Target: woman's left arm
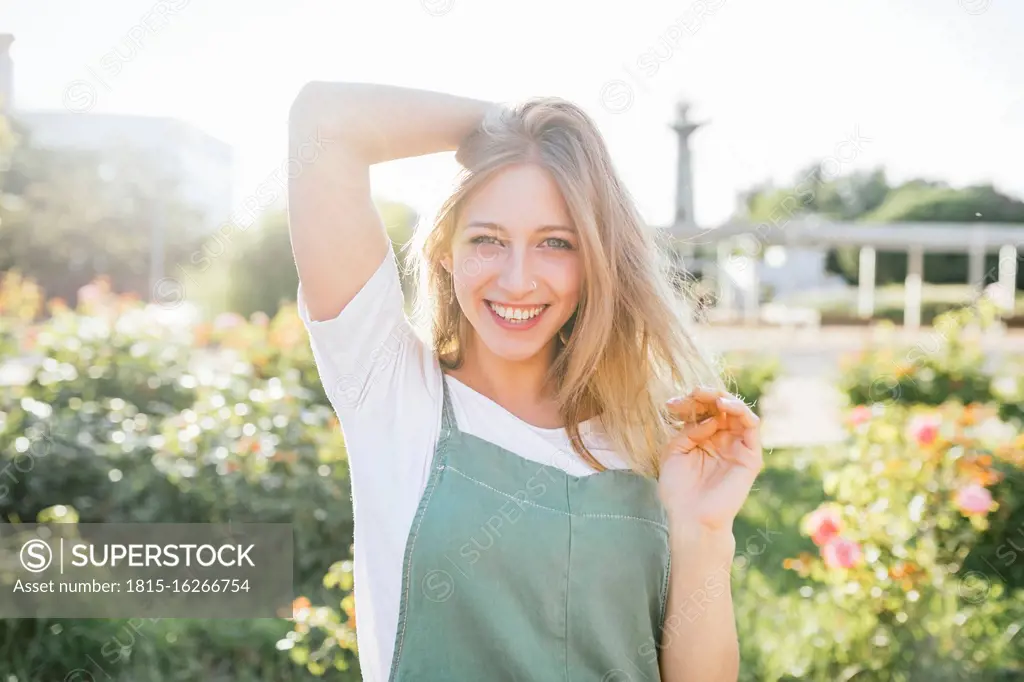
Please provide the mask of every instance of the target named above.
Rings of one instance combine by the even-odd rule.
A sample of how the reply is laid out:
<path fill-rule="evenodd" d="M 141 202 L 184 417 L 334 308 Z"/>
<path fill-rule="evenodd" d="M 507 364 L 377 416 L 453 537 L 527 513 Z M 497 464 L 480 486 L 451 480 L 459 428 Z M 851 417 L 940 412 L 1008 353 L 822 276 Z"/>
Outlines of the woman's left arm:
<path fill-rule="evenodd" d="M 735 548 L 733 532 L 706 532 L 699 528 L 675 527 L 669 530 L 672 556 L 667 608 L 661 636 L 661 664 L 662 682 L 734 682 L 739 677 L 739 651 L 731 590 L 731 571 Z"/>
<path fill-rule="evenodd" d="M 668 514 L 671 561 L 668 601 L 661 637 L 660 669 L 663 682 L 736 682 L 739 674 L 739 649 L 731 591 L 731 572 L 736 544 L 731 527 L 763 465 L 758 418 L 742 400 L 723 391 L 699 388 L 686 397 L 668 403 L 683 424 L 662 455 L 658 492 Z"/>

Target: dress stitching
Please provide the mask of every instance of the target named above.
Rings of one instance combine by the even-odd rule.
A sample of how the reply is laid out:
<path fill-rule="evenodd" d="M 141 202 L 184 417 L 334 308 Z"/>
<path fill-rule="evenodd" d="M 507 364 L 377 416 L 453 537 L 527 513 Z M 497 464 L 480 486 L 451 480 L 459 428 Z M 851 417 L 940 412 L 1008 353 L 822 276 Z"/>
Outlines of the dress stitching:
<path fill-rule="evenodd" d="M 405 569 L 408 575 L 411 575 L 411 565 L 416 543 L 426 509 L 429 505 L 430 499 L 437 487 L 437 481 L 435 480 L 425 501 L 424 500 L 423 511 L 419 516 L 416 528 L 411 540 L 409 556 Z M 397 665 L 400 660 L 404 642 L 404 633 L 406 628 L 407 620 L 404 613 L 399 634 L 398 648 L 395 656 L 396 670 L 397 673 Z M 409 585 L 407 582 L 402 600 L 404 604 L 408 605 Z M 447 438 L 442 446 L 446 451 L 448 443 Z M 441 457 L 443 462 L 445 452 L 442 450 Z M 444 468 L 443 465 L 438 467 L 438 471 Z"/>
<path fill-rule="evenodd" d="M 425 513 L 434 492 L 438 486 L 439 480 L 447 459 L 447 452 L 452 436 L 451 432 L 454 422 L 453 415 L 446 409 L 447 395 L 443 400 L 441 438 L 437 454 L 440 463 L 432 474 L 431 479 L 428 483 L 429 489 L 416 513 L 416 526 L 412 534 L 408 550 L 408 559 L 405 565 L 404 574 L 411 576 L 411 566 L 416 544 Z M 389 679 L 393 679 L 397 673 L 404 644 L 404 635 L 407 624 L 407 615 L 408 599 L 410 584 L 403 579 L 406 584 L 401 602 L 401 612 L 395 652 L 393 658 L 392 670 Z M 447 388 L 442 377 L 442 390 L 446 392 Z"/>
<path fill-rule="evenodd" d="M 660 640 L 660 633 L 664 631 L 665 624 L 665 620 L 667 616 L 668 600 L 668 592 L 670 583 L 672 559 L 671 550 L 670 546 L 665 563 L 665 577 L 663 583 L 661 595 L 661 621 L 659 635 Z"/>
<path fill-rule="evenodd" d="M 571 571 L 572 567 L 571 562 L 572 534 L 572 514 L 569 512 L 569 538 L 567 550 L 566 575 L 565 602 L 565 682 L 570 682 L 569 672 L 569 595 L 571 584 Z M 569 498 L 568 483 L 566 479 L 566 503 L 567 507 L 571 508 L 571 503 Z"/>
<path fill-rule="evenodd" d="M 495 488 L 469 475 L 450 465 L 445 464 L 438 467 L 448 469 L 475 483 L 509 499 L 541 509 L 577 518 L 600 518 L 633 520 L 653 525 L 668 533 L 668 527 L 664 524 L 645 518 L 626 515 L 586 513 L 572 513 L 538 504 L 527 500 L 522 500 Z"/>

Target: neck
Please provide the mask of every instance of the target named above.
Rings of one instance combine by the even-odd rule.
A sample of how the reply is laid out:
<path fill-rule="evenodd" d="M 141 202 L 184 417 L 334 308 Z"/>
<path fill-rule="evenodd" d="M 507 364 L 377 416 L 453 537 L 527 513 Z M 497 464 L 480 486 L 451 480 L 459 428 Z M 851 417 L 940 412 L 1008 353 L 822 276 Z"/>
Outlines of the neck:
<path fill-rule="evenodd" d="M 463 366 L 451 373 L 458 380 L 485 396 L 528 423 L 544 428 L 557 428 L 562 426 L 552 388 L 547 381 L 547 374 L 557 348 L 554 341 L 533 357 L 524 360 L 512 361 L 496 355 L 485 346 L 476 334 L 471 334 L 464 352 Z"/>

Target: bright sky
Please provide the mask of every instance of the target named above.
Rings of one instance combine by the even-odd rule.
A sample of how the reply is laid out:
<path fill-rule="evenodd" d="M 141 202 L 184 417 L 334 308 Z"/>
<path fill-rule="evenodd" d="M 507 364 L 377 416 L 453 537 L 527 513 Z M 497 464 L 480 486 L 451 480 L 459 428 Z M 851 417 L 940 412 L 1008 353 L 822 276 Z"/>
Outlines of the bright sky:
<path fill-rule="evenodd" d="M 238 198 L 248 195 L 284 160 L 285 123 L 291 98 L 307 79 L 384 82 L 502 101 L 552 93 L 576 101 L 596 118 L 620 171 L 650 223 L 667 223 L 674 212 L 676 139 L 668 126 L 678 94 L 694 101 L 693 115 L 710 123 L 693 136 L 697 220 L 705 224 L 722 220 L 731 213 L 737 192 L 769 177 L 783 183 L 814 158 L 841 155 L 840 170 L 884 164 L 896 181 L 914 175 L 946 180 L 956 185 L 990 181 L 1003 190 L 1024 197 L 1024 4 L 1016 0 L 682 0 L 641 0 L 607 4 L 569 0 L 518 0 L 512 4 L 474 0 L 245 0 L 104 0 L 98 3 L 4 0 L 0 31 L 15 33 L 16 95 L 18 108 L 62 108 L 68 84 L 84 78 L 96 85 L 96 111 L 163 115 L 183 118 L 236 147 Z M 379 166 L 374 172 L 375 191 L 428 209 L 436 205 L 455 171 L 454 160 L 441 155 Z M 100 60 L 114 49 L 131 57 L 115 75 Z M 168 19 L 147 30 L 140 22 L 160 5 Z M 860 137 L 859 148 L 841 143 Z"/>

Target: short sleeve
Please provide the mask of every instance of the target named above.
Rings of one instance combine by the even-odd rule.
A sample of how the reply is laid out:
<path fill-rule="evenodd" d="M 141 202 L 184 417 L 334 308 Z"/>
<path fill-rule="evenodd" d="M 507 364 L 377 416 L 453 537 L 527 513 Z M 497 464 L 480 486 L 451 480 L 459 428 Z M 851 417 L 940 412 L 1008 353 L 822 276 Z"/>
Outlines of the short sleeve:
<path fill-rule="evenodd" d="M 298 312 L 307 330 L 321 382 L 342 426 L 356 485 L 366 485 L 388 470 L 397 465 L 403 476 L 411 476 L 409 483 L 413 491 L 423 482 L 439 427 L 441 398 L 440 388 L 440 368 L 429 346 L 416 335 L 405 313 L 405 303 L 395 255 L 389 248 L 382 262 L 354 297 L 335 318 L 319 321 L 311 320 L 300 283 L 298 290 Z"/>
<path fill-rule="evenodd" d="M 319 321 L 312 320 L 305 299 L 301 281 L 298 287 L 297 298 L 298 312 L 307 330 L 318 366 L 337 376 L 352 375 L 358 376 L 368 371 L 371 358 L 378 349 L 388 349 L 389 340 L 393 345 L 401 340 L 394 337 L 405 321 L 403 296 L 394 253 L 389 249 L 379 266 L 355 296 L 335 318 Z"/>
<path fill-rule="evenodd" d="M 298 312 L 306 328 L 325 392 L 339 415 L 361 407 L 369 407 L 366 403 L 374 397 L 370 387 L 409 390 L 400 379 L 416 380 L 415 373 L 399 378 L 398 371 L 423 354 L 423 345 L 415 335 L 405 314 L 404 301 L 397 264 L 393 251 L 389 248 L 382 262 L 356 295 L 335 318 L 315 322 L 311 319 L 300 282 L 297 295 Z M 405 371 L 415 368 L 406 366 Z"/>

